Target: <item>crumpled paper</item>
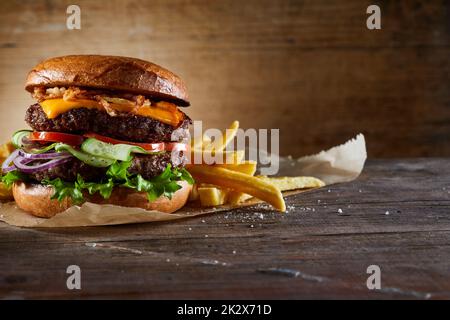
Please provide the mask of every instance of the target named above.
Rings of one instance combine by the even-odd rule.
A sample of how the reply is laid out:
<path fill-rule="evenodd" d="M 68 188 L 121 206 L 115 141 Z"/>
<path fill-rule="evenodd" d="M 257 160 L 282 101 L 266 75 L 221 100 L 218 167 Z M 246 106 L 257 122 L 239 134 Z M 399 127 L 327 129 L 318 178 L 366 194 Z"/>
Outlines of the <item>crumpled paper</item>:
<path fill-rule="evenodd" d="M 0 220 L 14 226 L 39 228 L 56 227 L 73 227 L 114 225 L 174 220 L 228 210 L 238 207 L 254 205 L 262 202 L 257 199 L 251 199 L 239 206 L 226 205 L 215 208 L 202 208 L 197 205 L 190 203 L 175 213 L 169 214 L 156 211 L 149 211 L 139 208 L 130 208 L 111 205 L 100 205 L 92 203 L 85 203 L 81 206 L 74 206 L 63 212 L 49 219 L 35 217 L 18 208 L 14 202 L 0 204 Z M 367 157 L 364 135 L 360 134 L 345 143 L 314 155 L 293 159 L 289 157 L 280 157 L 280 176 L 311 176 L 319 178 L 324 181 L 326 185 L 351 181 L 357 178 L 362 171 Z M 296 190 L 283 193 L 286 196 L 297 194 L 306 190 Z"/>

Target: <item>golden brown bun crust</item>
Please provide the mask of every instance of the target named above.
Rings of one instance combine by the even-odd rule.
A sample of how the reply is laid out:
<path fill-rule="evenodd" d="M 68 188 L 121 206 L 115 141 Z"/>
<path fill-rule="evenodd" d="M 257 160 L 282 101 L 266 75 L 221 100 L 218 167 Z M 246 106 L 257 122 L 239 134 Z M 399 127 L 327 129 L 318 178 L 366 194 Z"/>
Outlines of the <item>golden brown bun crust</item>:
<path fill-rule="evenodd" d="M 181 79 L 173 73 L 153 63 L 138 59 L 128 57 L 95 55 L 70 55 L 59 57 L 51 58 L 40 63 L 30 71 L 27 78 L 25 87 L 27 91 L 32 92 L 35 86 L 54 87 L 58 86 L 65 87 L 74 86 L 126 91 L 172 102 L 181 106 L 189 106 L 189 101 L 185 85 Z"/>
<path fill-rule="evenodd" d="M 182 186 L 173 196 L 171 200 L 165 197 L 161 197 L 152 202 L 148 201 L 146 192 L 137 192 L 128 188 L 115 188 L 109 199 L 104 199 L 98 195 L 93 195 L 85 194 L 84 196 L 87 201 L 100 204 L 110 204 L 128 207 L 137 207 L 149 210 L 155 210 L 168 213 L 174 212 L 184 206 L 188 199 L 192 186 L 184 181 L 179 181 L 178 184 Z M 17 206 L 35 216 L 46 218 L 50 218 L 59 213 L 64 211 L 73 205 L 71 200 L 67 198 L 60 202 L 50 199 L 53 193 L 52 187 L 36 184 L 28 184 L 19 182 L 13 184 L 13 194 Z"/>

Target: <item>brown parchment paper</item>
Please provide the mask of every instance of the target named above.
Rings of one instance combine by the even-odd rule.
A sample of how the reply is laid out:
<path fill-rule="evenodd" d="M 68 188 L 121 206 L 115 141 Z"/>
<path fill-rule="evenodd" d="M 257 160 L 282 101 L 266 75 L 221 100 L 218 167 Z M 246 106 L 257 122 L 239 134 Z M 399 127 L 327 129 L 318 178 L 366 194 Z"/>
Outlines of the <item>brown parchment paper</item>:
<path fill-rule="evenodd" d="M 262 202 L 257 199 L 251 199 L 242 205 L 238 206 L 227 205 L 214 208 L 202 208 L 190 203 L 175 213 L 169 214 L 156 211 L 148 211 L 138 208 L 129 208 L 111 205 L 100 205 L 92 203 L 85 203 L 81 206 L 74 206 L 63 212 L 49 219 L 39 218 L 28 214 L 16 206 L 14 202 L 0 203 L 0 220 L 14 226 L 42 228 L 53 227 L 72 227 L 91 226 L 114 225 L 175 220 L 190 217 L 228 210 L 238 207 L 254 205 Z M 356 179 L 362 171 L 367 156 L 364 135 L 359 135 L 343 144 L 317 154 L 296 159 L 289 157 L 280 157 L 280 167 L 279 176 L 314 176 L 324 181 L 327 185 L 337 183 L 350 181 Z M 297 194 L 305 190 L 297 190 L 283 193 L 286 196 Z"/>

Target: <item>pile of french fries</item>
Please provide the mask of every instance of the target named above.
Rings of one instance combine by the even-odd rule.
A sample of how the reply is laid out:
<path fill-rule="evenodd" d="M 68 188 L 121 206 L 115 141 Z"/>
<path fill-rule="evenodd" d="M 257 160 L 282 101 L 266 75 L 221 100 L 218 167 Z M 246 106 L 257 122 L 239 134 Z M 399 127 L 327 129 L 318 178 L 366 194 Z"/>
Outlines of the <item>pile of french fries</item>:
<path fill-rule="evenodd" d="M 315 188 L 324 186 L 324 183 L 319 179 L 311 177 L 278 177 L 254 176 L 258 165 L 255 161 L 244 160 L 245 153 L 243 150 L 231 151 L 225 151 L 226 147 L 235 137 L 239 128 L 239 122 L 234 120 L 229 129 L 224 132 L 222 141 L 211 141 L 211 138 L 206 135 L 199 137 L 194 137 L 191 143 L 191 163 L 186 167 L 196 181 L 190 197 L 190 201 L 200 201 L 202 206 L 217 206 L 226 204 L 237 205 L 241 204 L 253 197 L 257 198 L 272 205 L 276 209 L 280 211 L 286 211 L 286 207 L 282 193 L 282 191 Z M 214 154 L 215 158 L 224 159 L 223 164 L 194 164 L 193 159 L 198 153 L 202 157 L 208 154 Z M 225 162 L 227 158 L 233 160 Z"/>
<path fill-rule="evenodd" d="M 9 155 L 14 151 L 14 146 L 9 142 L 2 145 L 0 145 L 0 165 L 4 162 Z M 6 186 L 0 182 L 0 200 L 6 201 L 7 200 L 12 200 L 13 198 L 11 189 L 6 188 Z"/>

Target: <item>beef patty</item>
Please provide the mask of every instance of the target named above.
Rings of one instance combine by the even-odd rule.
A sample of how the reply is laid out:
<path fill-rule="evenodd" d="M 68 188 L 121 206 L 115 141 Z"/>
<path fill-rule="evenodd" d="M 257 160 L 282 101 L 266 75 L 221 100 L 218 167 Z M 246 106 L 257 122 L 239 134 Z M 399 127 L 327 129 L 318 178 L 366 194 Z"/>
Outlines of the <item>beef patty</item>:
<path fill-rule="evenodd" d="M 85 181 L 93 181 L 98 182 L 105 178 L 107 168 L 99 168 L 90 166 L 75 158 L 65 163 L 47 170 L 39 171 L 28 175 L 30 179 L 40 182 L 45 179 L 51 179 L 61 178 L 63 181 L 72 182 L 76 181 L 78 173 L 82 176 Z M 160 153 L 147 155 L 135 155 L 129 168 L 128 171 L 133 174 L 139 174 L 145 179 L 150 179 L 161 174 L 164 171 L 168 164 L 171 164 L 172 168 L 183 168 L 187 160 L 186 155 L 181 152 L 177 153 L 177 155 L 173 157 L 171 152 Z"/>
<path fill-rule="evenodd" d="M 118 139 L 135 142 L 146 142 L 151 143 L 175 141 L 177 142 L 186 141 L 189 136 L 188 128 L 192 121 L 187 115 L 178 127 L 174 127 L 151 118 L 125 113 L 121 113 L 116 116 L 110 116 L 107 112 L 95 109 L 89 109 L 85 108 L 73 109 L 60 115 L 53 119 L 48 119 L 45 113 L 40 105 L 37 103 L 30 106 L 26 112 L 25 120 L 35 131 L 49 131 L 79 134 L 91 132 Z"/>

